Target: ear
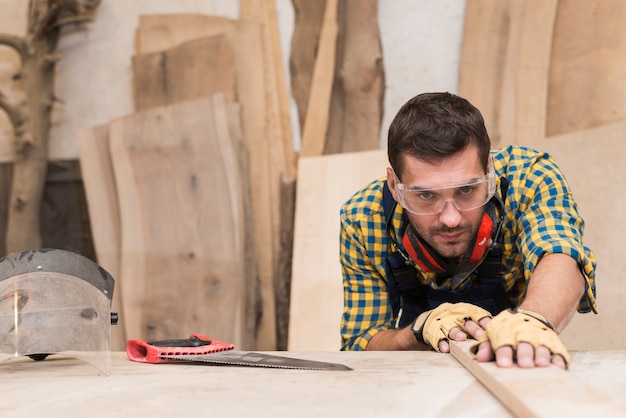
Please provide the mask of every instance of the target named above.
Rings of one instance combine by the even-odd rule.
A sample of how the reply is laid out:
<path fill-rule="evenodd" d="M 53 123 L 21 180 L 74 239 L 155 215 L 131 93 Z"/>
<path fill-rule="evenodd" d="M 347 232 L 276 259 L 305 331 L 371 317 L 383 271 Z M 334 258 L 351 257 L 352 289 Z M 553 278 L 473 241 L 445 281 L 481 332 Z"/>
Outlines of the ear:
<path fill-rule="evenodd" d="M 388 167 L 386 170 L 387 176 L 387 183 L 390 191 L 393 197 L 396 202 L 400 202 L 399 201 L 396 190 L 396 183 L 394 173 L 392 169 L 393 168 Z"/>

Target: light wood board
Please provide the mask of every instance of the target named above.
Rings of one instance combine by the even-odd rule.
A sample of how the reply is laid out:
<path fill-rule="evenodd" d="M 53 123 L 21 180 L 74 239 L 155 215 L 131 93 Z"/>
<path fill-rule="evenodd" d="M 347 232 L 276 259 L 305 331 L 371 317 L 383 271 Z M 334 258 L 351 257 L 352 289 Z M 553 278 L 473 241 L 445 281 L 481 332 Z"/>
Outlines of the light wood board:
<path fill-rule="evenodd" d="M 244 243 L 242 186 L 235 146 L 229 134 L 225 103 L 222 94 L 144 111 L 112 121 L 110 125 L 110 148 L 118 193 L 122 230 L 121 274 L 124 278 L 124 310 L 127 316 L 127 338 L 160 339 L 184 338 L 193 333 L 200 333 L 243 347 L 253 347 L 252 320 L 247 310 L 249 298 L 246 294 L 254 288 L 246 285 L 249 275 Z"/>
<path fill-rule="evenodd" d="M 218 411 L 230 417 L 249 417 L 252 410 L 256 417 L 274 418 L 285 415 L 296 417 L 355 415 L 361 417 L 506 417 L 511 415 L 481 384 L 450 355 L 432 352 L 273 352 L 269 354 L 346 364 L 354 370 L 347 372 L 336 372 L 174 364 L 147 365 L 128 361 L 124 353 L 113 353 L 111 376 L 98 376 L 96 368 L 76 359 L 54 355 L 42 362 L 35 362 L 23 357 L 0 363 L 0 372 L 11 378 L 0 381 L 0 389 L 8 399 L 0 404 L 0 413 L 4 416 L 45 416 L 49 418 L 75 416 L 105 417 L 136 416 L 168 417 L 195 414 L 199 411 Z M 621 395 L 626 391 L 626 351 L 572 352 L 571 379 L 580 379 L 606 393 Z M 601 416 L 602 405 L 598 402 L 598 412 L 590 415 L 574 414 L 569 416 Z M 564 393 L 563 404 L 577 401 Z M 393 400 L 393 402 L 372 402 L 373 397 Z M 543 380 L 535 378 L 530 385 L 541 386 Z M 552 416 L 565 416 L 560 407 Z M 559 388 L 551 390 L 561 396 Z"/>
<path fill-rule="evenodd" d="M 172 364 L 144 364 L 128 361 L 123 353 L 113 353 L 111 377 L 97 376 L 95 368 L 77 360 L 52 357 L 38 364 L 27 359 L 0 365 L 0 372 L 12 378 L 0 380 L 0 389 L 12 399 L 0 404 L 2 416 L 44 416 L 48 418 L 75 416 L 104 417 L 140 416 L 163 417 L 198 415 L 200 411 L 218 411 L 222 416 L 272 418 L 287 416 L 296 418 L 332 416 L 387 417 L 414 417 L 417 410 L 420 417 L 457 417 L 467 415 L 498 418 L 510 416 L 495 398 L 450 356 L 432 352 L 398 352 L 393 354 L 381 352 L 270 352 L 270 354 L 346 364 L 354 370 L 345 372 Z M 394 400 L 372 403 L 372 397 Z"/>
<path fill-rule="evenodd" d="M 296 194 L 296 205 L 289 331 L 289 350 L 336 350 L 341 347 L 340 324 L 343 304 L 342 275 L 339 260 L 339 207 L 358 190 L 370 182 L 385 175 L 385 170 L 388 165 L 386 151 L 380 150 L 313 157 L 301 157 L 299 161 L 298 180 Z"/>
<path fill-rule="evenodd" d="M 477 362 L 470 352 L 470 348 L 475 345 L 475 341 L 451 342 L 451 354 L 469 371 L 517 417 L 543 417 L 566 416 L 570 417 L 603 416 L 617 417 L 626 415 L 626 404 L 578 378 L 567 371 L 554 366 L 529 369 L 523 369 L 518 367 L 504 368 L 498 368 L 494 362 Z"/>
<path fill-rule="evenodd" d="M 142 54 L 136 54 L 133 58 L 133 88 L 135 109 L 140 110 L 207 96 L 218 93 L 222 93 L 228 103 L 232 103 L 236 100 L 235 75 L 230 46 L 226 35 L 217 35 L 188 41 L 166 50 Z"/>
<path fill-rule="evenodd" d="M 326 0 L 324 13 L 316 57 L 309 94 L 309 101 L 307 105 L 307 111 L 302 132 L 302 138 L 301 157 L 323 155 L 329 120 L 329 115 L 335 68 L 338 26 L 337 21 L 337 14 L 338 0 Z"/>
<path fill-rule="evenodd" d="M 546 113 L 548 94 L 548 81 L 553 29 L 558 0 L 531 0 L 520 2 L 513 0 L 468 0 L 466 6 L 459 78 L 459 94 L 466 98 L 482 111 L 494 148 L 513 143 L 522 145 L 525 141 L 545 137 Z"/>
<path fill-rule="evenodd" d="M 232 56 L 235 67 L 237 101 L 241 104 L 242 143 L 248 155 L 253 226 L 252 231 L 255 244 L 255 258 L 259 274 L 262 308 L 258 334 L 258 349 L 274 349 L 276 345 L 274 285 L 276 260 L 280 245 L 280 175 L 283 169 L 280 164 L 276 164 L 275 146 L 268 141 L 275 137 L 268 132 L 268 120 L 266 96 L 266 77 L 264 73 L 264 66 L 262 24 L 258 22 L 227 19 L 222 17 L 184 14 L 186 15 L 147 15 L 141 16 L 136 34 L 137 50 L 143 53 L 160 51 L 200 37 L 225 34 L 232 49 Z M 284 158 L 281 151 L 280 158 Z"/>
<path fill-rule="evenodd" d="M 294 140 L 292 135 L 291 118 L 286 81 L 275 0 L 241 0 L 240 5 L 240 19 L 262 23 L 262 40 L 265 83 L 265 103 L 267 140 L 270 145 L 269 159 L 270 158 L 271 179 L 279 178 L 279 199 L 273 203 L 278 206 L 277 220 L 278 224 L 278 244 L 274 251 L 274 272 L 273 283 L 275 306 L 275 319 L 276 349 L 286 349 L 287 345 L 289 298 L 289 290 L 291 274 L 291 258 L 294 217 L 293 213 L 295 190 L 297 155 L 294 149 Z M 270 324 L 271 317 L 265 315 L 260 325 L 260 334 L 267 334 L 274 331 L 274 324 Z M 263 344 L 267 348 L 272 348 L 271 345 Z"/>
<path fill-rule="evenodd" d="M 82 129 L 77 134 L 81 171 L 88 207 L 92 236 L 98 264 L 108 271 L 115 280 L 115 285 L 112 303 L 112 311 L 118 313 L 119 317 L 118 325 L 112 327 L 111 344 L 112 350 L 123 350 L 126 344 L 125 317 L 122 300 L 122 277 L 120 273 L 120 247 L 121 243 L 120 218 L 118 206 L 117 190 L 108 146 L 109 130 L 107 124 L 95 127 Z"/>
<path fill-rule="evenodd" d="M 582 130 L 618 122 L 626 118 L 626 32 L 623 28 L 626 17 L 626 1 L 593 1 L 559 0 L 557 17 L 555 25 L 549 79 L 550 91 L 547 110 L 547 132 L 550 136 Z"/>
<path fill-rule="evenodd" d="M 275 151 L 271 154 L 279 168 L 284 169 L 286 177 L 294 178 L 296 173 L 296 166 L 297 162 L 294 147 L 290 117 L 289 100 L 283 62 L 283 55 L 280 40 L 280 31 L 275 0 L 240 0 L 240 13 L 241 19 L 262 23 L 262 37 L 266 94 L 266 110 L 268 117 L 268 134 L 272 136 L 271 142 Z"/>

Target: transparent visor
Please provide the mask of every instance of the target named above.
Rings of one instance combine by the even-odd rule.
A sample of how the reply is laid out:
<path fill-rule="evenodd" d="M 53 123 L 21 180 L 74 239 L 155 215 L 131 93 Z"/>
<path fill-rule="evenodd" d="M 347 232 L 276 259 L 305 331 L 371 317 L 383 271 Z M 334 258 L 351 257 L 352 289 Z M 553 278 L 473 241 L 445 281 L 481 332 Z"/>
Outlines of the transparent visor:
<path fill-rule="evenodd" d="M 408 186 L 402 183 L 394 172 L 395 187 L 401 206 L 408 211 L 415 214 L 424 215 L 435 215 L 441 213 L 448 203 L 452 204 L 458 211 L 469 211 L 483 206 L 494 196 L 496 188 L 496 184 L 492 159 L 490 159 L 488 172 L 485 176 L 468 181 L 463 183 L 434 188 L 415 186 Z"/>
<path fill-rule="evenodd" d="M 75 276 L 57 272 L 36 271 L 19 274 L 0 281 L 0 361 L 19 356 L 28 356 L 36 360 L 41 360 L 52 354 L 61 354 L 80 359 L 94 366 L 104 374 L 110 375 L 111 369 L 110 337 L 111 333 L 111 315 L 110 300 L 104 293 L 88 282 Z"/>

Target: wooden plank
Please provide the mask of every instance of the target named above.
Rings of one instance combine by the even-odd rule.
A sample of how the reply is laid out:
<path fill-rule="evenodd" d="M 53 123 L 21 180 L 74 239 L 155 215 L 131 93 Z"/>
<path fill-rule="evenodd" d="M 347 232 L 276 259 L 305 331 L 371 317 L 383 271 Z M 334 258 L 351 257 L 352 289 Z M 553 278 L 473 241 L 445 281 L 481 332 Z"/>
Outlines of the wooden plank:
<path fill-rule="evenodd" d="M 546 135 L 547 112 L 549 88 L 550 59 L 552 47 L 554 22 L 557 10 L 560 5 L 559 0 L 527 0 L 523 2 L 524 7 L 521 25 L 521 35 L 519 49 L 519 63 L 514 67 L 516 81 L 515 126 L 515 143 L 522 145 L 538 138 L 544 138 Z"/>
<path fill-rule="evenodd" d="M 419 417 L 506 417 L 511 415 L 480 383 L 451 356 L 433 352 L 342 352 L 271 352 L 271 354 L 342 363 L 354 369 L 349 372 L 330 372 L 176 364 L 149 365 L 128 361 L 122 352 L 113 353 L 110 377 L 98 376 L 96 368 L 75 359 L 54 355 L 42 362 L 34 362 L 22 356 L 0 363 L 0 372 L 12 378 L 0 380 L 0 390 L 11 400 L 0 404 L 2 416 L 37 416 L 56 417 L 79 416 L 104 417 L 149 415 L 155 417 L 166 417 L 196 414 L 198 410 L 218 410 L 231 417 L 248 417 L 253 409 L 258 417 L 280 417 L 287 411 L 291 418 L 332 415 L 353 415 L 361 417 L 414 417 L 419 410 Z M 597 388 L 621 396 L 626 390 L 626 351 L 572 352 L 572 378 L 583 379 Z M 371 402 L 373 394 L 395 402 Z M 563 405 L 573 401 L 569 396 L 564 396 Z M 531 385 L 540 385 L 542 380 L 535 380 Z M 554 416 L 562 416 L 560 406 Z M 599 414 L 602 407 L 598 400 Z M 573 416 L 584 416 L 576 412 Z"/>
<path fill-rule="evenodd" d="M 276 345 L 274 286 L 275 276 L 275 258 L 279 257 L 280 215 L 280 178 L 272 165 L 271 154 L 273 145 L 269 143 L 268 120 L 265 97 L 266 93 L 262 42 L 262 25 L 258 22 L 235 20 L 214 16 L 190 15 L 143 15 L 140 19 L 136 37 L 138 51 L 145 52 L 159 51 L 199 37 L 225 34 L 232 49 L 232 55 L 235 68 L 237 99 L 241 106 L 241 115 L 243 135 L 242 141 L 249 156 L 249 188 L 251 195 L 253 225 L 252 232 L 255 244 L 255 260 L 257 265 L 261 291 L 262 309 L 258 334 L 258 349 L 274 349 Z"/>
<path fill-rule="evenodd" d="M 302 129 L 306 116 L 313 71 L 315 64 L 315 59 L 324 15 L 325 1 L 292 0 L 294 11 L 294 28 L 291 39 L 290 52 L 290 73 L 291 91 L 298 113 L 299 128 Z"/>
<path fill-rule="evenodd" d="M 235 81 L 235 76 L 230 47 L 226 35 L 216 35 L 188 41 L 166 50 L 135 55 L 132 59 L 133 69 L 133 94 L 136 111 L 149 108 L 207 96 L 218 93 L 224 94 L 226 102 L 232 103 L 236 100 Z"/>
<path fill-rule="evenodd" d="M 342 363 L 352 367 L 354 371 L 342 372 L 173 364 L 149 365 L 127 361 L 123 353 L 113 353 L 111 377 L 96 376 L 95 368 L 77 360 L 53 356 L 40 363 L 21 358 L 0 366 L 0 371 L 12 378 L 0 380 L 0 389 L 12 399 L 0 405 L 3 416 L 40 416 L 51 417 L 85 416 L 96 417 L 137 416 L 167 417 L 192 415 L 202 411 L 217 411 L 229 417 L 249 417 L 252 410 L 257 418 L 289 417 L 304 418 L 328 416 L 391 417 L 414 417 L 416 409 L 423 417 L 437 417 L 470 415 L 484 417 L 508 417 L 508 412 L 468 372 L 449 356 L 431 352 L 397 352 L 392 355 L 384 352 L 270 352 L 270 354 Z M 373 394 L 386 398 L 394 398 L 393 402 L 372 402 Z"/>
<path fill-rule="evenodd" d="M 290 284 L 292 242 L 290 240 L 293 235 L 293 198 L 295 194 L 296 158 L 290 116 L 289 101 L 286 84 L 275 0 L 241 0 L 240 5 L 240 15 L 242 19 L 262 22 L 262 38 L 265 85 L 267 143 L 269 144 L 270 178 L 279 180 L 277 224 L 279 228 L 277 245 L 274 249 L 274 275 L 271 289 L 266 283 L 264 293 L 274 292 L 275 310 L 276 325 L 269 316 L 260 322 L 259 334 L 263 335 L 276 334 L 276 342 L 274 347 L 266 344 L 266 348 L 287 349 L 287 330 L 289 304 L 288 291 Z"/>
<path fill-rule="evenodd" d="M 521 2 L 510 0 L 503 1 L 497 0 L 468 0 L 466 4 L 463 41 L 459 80 L 459 93 L 481 110 L 494 147 L 515 143 L 523 144 L 528 140 L 545 137 L 548 78 L 553 26 L 557 7 L 557 0 L 532 0 Z"/>
<path fill-rule="evenodd" d="M 343 1 L 338 10 L 338 24 L 341 29 L 338 34 L 335 70 L 329 116 L 328 128 L 325 138 L 324 154 L 351 152 L 380 149 L 381 127 L 385 87 L 385 75 L 380 32 L 378 22 L 379 1 L 375 0 Z"/>
<path fill-rule="evenodd" d="M 272 159 L 284 173 L 288 177 L 294 178 L 296 173 L 296 156 L 294 148 L 290 115 L 289 99 L 283 61 L 283 55 L 280 40 L 280 34 L 275 0 L 240 0 L 240 15 L 242 19 L 256 21 L 262 23 L 264 65 L 266 81 L 266 95 L 269 133 L 272 137 L 271 142 L 273 146 Z"/>
<path fill-rule="evenodd" d="M 604 392 L 599 390 L 572 374 L 555 366 L 529 369 L 522 369 L 517 367 L 507 368 L 498 368 L 494 362 L 483 363 L 476 361 L 469 350 L 477 342 L 471 341 L 451 342 L 451 354 L 517 417 L 591 416 L 624 416 L 626 412 L 626 405 Z"/>
<path fill-rule="evenodd" d="M 626 1 L 593 1 L 585 2 L 569 0 L 560 0 L 555 25 L 549 78 L 550 88 L 547 111 L 547 131 L 550 136 L 583 130 L 607 124 L 615 123 L 626 119 L 626 33 L 622 26 L 626 18 Z"/>
<path fill-rule="evenodd" d="M 254 290 L 247 282 L 250 272 L 242 260 L 246 260 L 241 179 L 236 152 L 228 131 L 228 124 L 223 96 L 218 95 L 145 111 L 110 122 L 110 148 L 118 191 L 122 230 L 121 273 L 125 277 L 124 310 L 133 321 L 127 324 L 128 337 L 150 340 L 184 337 L 197 332 L 244 347 L 254 347 L 253 320 L 248 310 L 246 293 Z"/>
<path fill-rule="evenodd" d="M 467 99 L 480 109 L 485 121 L 486 126 L 494 146 L 501 146 L 507 139 L 501 137 L 499 112 L 502 93 L 505 88 L 504 71 L 504 65 L 506 54 L 508 50 L 509 28 L 505 23 L 509 21 L 508 14 L 509 2 L 497 0 L 466 0 L 459 74 L 459 94 Z"/>
<path fill-rule="evenodd" d="M 324 148 L 328 126 L 331 96 L 334 77 L 336 44 L 338 30 L 337 19 L 337 0 L 326 0 L 324 15 L 316 59 L 312 79 L 307 108 L 307 113 L 302 131 L 301 148 L 301 157 L 323 155 Z"/>
<path fill-rule="evenodd" d="M 385 175 L 385 169 L 388 164 L 385 150 L 369 151 L 300 158 L 296 196 L 293 260 L 289 330 L 289 350 L 337 350 L 341 347 L 340 324 L 343 304 L 342 279 L 341 268 L 338 260 L 339 248 L 339 208 L 351 195 L 371 181 Z"/>
<path fill-rule="evenodd" d="M 109 129 L 107 125 L 103 125 L 90 128 L 81 129 L 77 133 L 81 171 L 88 207 L 92 236 L 98 264 L 107 270 L 115 280 L 115 286 L 112 303 L 112 311 L 117 312 L 119 316 L 118 324 L 112 327 L 111 338 L 111 349 L 116 351 L 124 349 L 126 342 L 125 315 L 122 302 L 123 284 L 120 272 L 120 219 L 117 192 L 108 143 Z"/>

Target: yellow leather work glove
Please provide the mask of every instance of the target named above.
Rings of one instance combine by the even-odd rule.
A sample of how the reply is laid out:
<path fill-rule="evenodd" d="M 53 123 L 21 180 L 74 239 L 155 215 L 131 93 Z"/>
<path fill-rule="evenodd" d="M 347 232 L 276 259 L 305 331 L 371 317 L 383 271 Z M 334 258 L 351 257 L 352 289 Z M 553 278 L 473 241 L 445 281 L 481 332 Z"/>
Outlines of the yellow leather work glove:
<path fill-rule="evenodd" d="M 478 340 L 479 344 L 489 340 L 494 351 L 503 346 L 509 346 L 516 348 L 519 342 L 525 342 L 530 344 L 536 349 L 540 346 L 544 346 L 548 348 L 553 355 L 561 355 L 568 367 L 570 360 L 570 355 L 555 331 L 553 325 L 545 318 L 541 315 L 534 312 L 521 309 L 515 310 L 507 310 L 503 311 L 494 317 L 488 324 L 485 331 Z M 477 351 L 478 345 L 476 345 L 473 351 Z"/>
<path fill-rule="evenodd" d="M 466 320 L 471 320 L 477 323 L 480 320 L 486 317 L 491 318 L 491 314 L 486 310 L 475 305 L 468 303 L 461 302 L 459 303 L 444 303 L 432 310 L 424 312 L 413 322 L 412 329 L 414 334 L 418 341 L 428 344 L 439 352 L 439 341 L 443 339 L 448 339 L 450 330 L 456 326 L 462 331 L 467 333 L 464 326 Z"/>

